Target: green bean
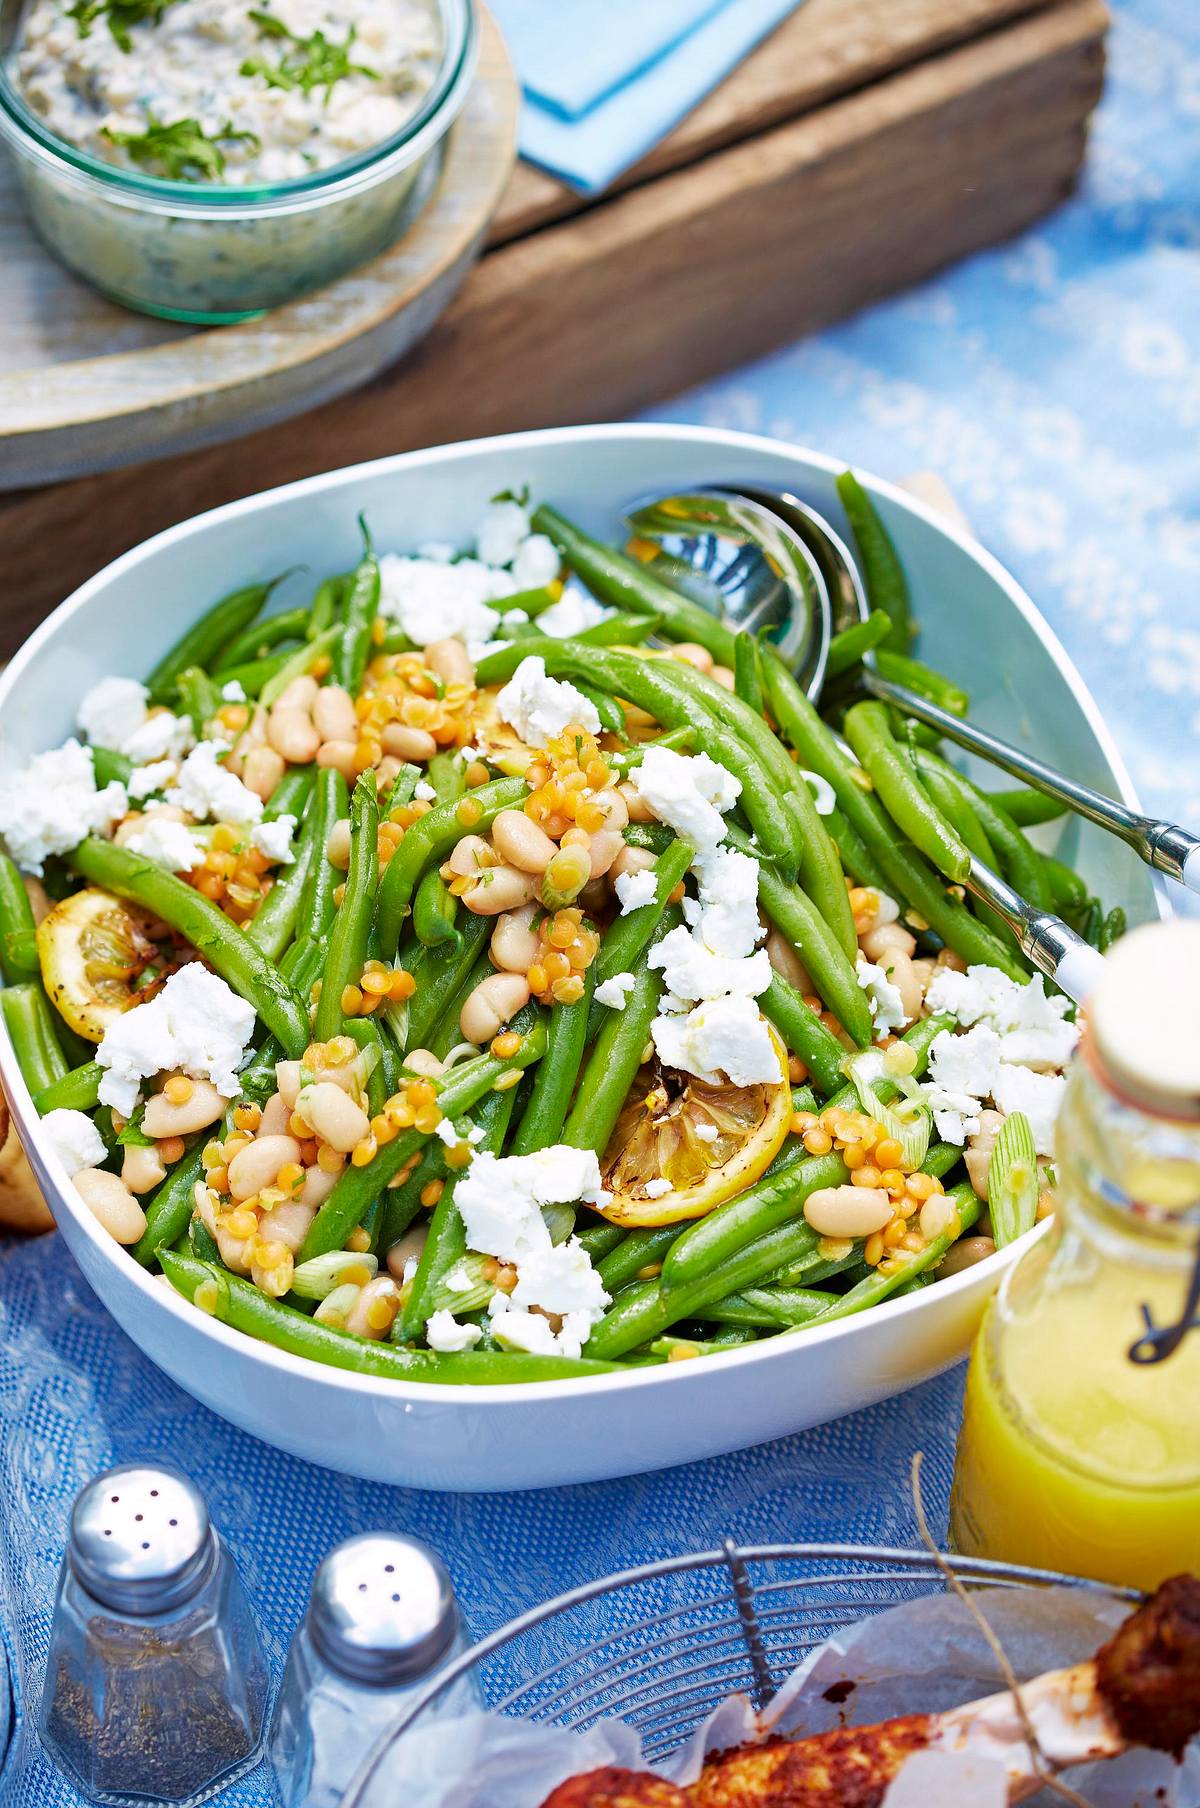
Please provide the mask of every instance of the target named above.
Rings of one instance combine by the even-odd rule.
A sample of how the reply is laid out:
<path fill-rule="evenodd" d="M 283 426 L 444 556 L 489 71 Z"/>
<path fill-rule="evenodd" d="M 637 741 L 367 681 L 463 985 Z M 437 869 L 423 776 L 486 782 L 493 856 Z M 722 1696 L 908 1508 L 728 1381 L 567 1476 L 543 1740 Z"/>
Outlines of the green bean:
<path fill-rule="evenodd" d="M 780 1330 L 795 1328 L 813 1319 L 838 1301 L 839 1295 L 806 1288 L 764 1286 L 749 1288 L 706 1306 L 705 1317 L 715 1323 Z"/>
<path fill-rule="evenodd" d="M 620 973 L 633 971 L 653 938 L 669 899 L 690 868 L 694 855 L 692 844 L 671 837 L 658 857 L 654 873 L 656 889 L 653 901 L 615 919 L 604 934 L 595 964 L 595 981 L 598 986 Z M 609 1013 L 607 1007 L 592 1002 L 588 1023 L 588 1039 L 593 1036 Z"/>
<path fill-rule="evenodd" d="M 317 588 L 310 611 L 306 637 L 311 640 L 317 638 L 339 618 L 345 594 L 345 589 L 353 574 L 345 573 L 326 578 Z"/>
<path fill-rule="evenodd" d="M 1104 917 L 1099 927 L 1096 945 L 1101 953 L 1106 953 L 1110 947 L 1126 933 L 1127 920 L 1126 913 L 1122 907 L 1116 905 Z"/>
<path fill-rule="evenodd" d="M 314 860 L 323 853 L 319 845 L 321 822 L 320 812 L 314 800 L 306 815 L 291 864 L 278 873 L 266 898 L 255 915 L 245 927 L 244 932 L 272 963 L 278 960 L 292 941 L 303 901 L 310 885 Z"/>
<path fill-rule="evenodd" d="M 114 750 L 93 745 L 89 749 L 92 755 L 94 773 L 96 785 L 101 788 L 114 781 L 127 784 L 134 769 L 134 763 L 129 757 Z"/>
<path fill-rule="evenodd" d="M 822 999 L 857 1045 L 866 1048 L 874 1038 L 874 1025 L 866 995 L 858 984 L 857 973 L 811 899 L 798 885 L 790 884 L 767 865 L 759 863 L 759 899 L 766 914 L 797 951 Z M 732 847 L 741 848 L 744 840 L 735 829 L 727 837 Z"/>
<path fill-rule="evenodd" d="M 973 855 L 994 869 L 998 868 L 997 857 L 968 796 L 950 783 L 943 772 L 933 765 L 923 768 L 917 765 L 914 750 L 905 748 L 902 753 L 911 761 L 912 774 L 927 792 L 934 806 L 956 830 Z M 1003 920 L 995 910 L 977 897 L 972 903 L 978 917 L 999 936 L 1006 936 L 1008 932 Z"/>
<path fill-rule="evenodd" d="M 444 953 L 429 972 L 423 972 L 418 988 L 409 1002 L 406 1049 L 428 1046 L 428 1039 L 440 1025 L 452 1021 L 457 1041 L 458 1009 L 462 988 L 484 954 L 494 927 L 494 920 L 466 911 L 461 919 L 460 944 L 457 950 Z"/>
<path fill-rule="evenodd" d="M 372 1117 L 381 1113 L 390 1094 L 384 1071 L 384 1043 L 379 1023 L 374 1016 L 349 1019 L 344 1023 L 344 1032 L 363 1051 L 373 1051 L 374 1058 L 371 1062 L 367 1080 L 367 1110 Z"/>
<path fill-rule="evenodd" d="M 824 819 L 841 857 L 844 870 L 851 875 L 858 884 L 886 892 L 888 881 L 856 831 L 849 824 L 840 810 L 835 807 Z"/>
<path fill-rule="evenodd" d="M 891 633 L 891 618 L 881 609 L 872 612 L 865 620 L 857 622 L 832 637 L 829 646 L 826 664 L 826 681 L 831 680 L 847 672 L 860 663 L 866 653 L 877 647 Z"/>
<path fill-rule="evenodd" d="M 255 684 L 254 673 L 266 667 L 272 667 L 270 675 L 257 692 L 264 707 L 271 708 L 295 679 L 310 674 L 313 664 L 337 646 L 342 630 L 336 623 L 293 653 L 258 662 L 256 666 L 240 668 L 239 676 L 248 694 L 252 694 L 250 684 Z M 252 676 L 249 684 L 245 675 L 248 671 Z"/>
<path fill-rule="evenodd" d="M 130 1252 L 135 1260 L 144 1267 L 152 1265 L 162 1251 L 174 1244 L 186 1229 L 194 1211 L 196 1186 L 204 1177 L 203 1152 L 209 1137 L 205 1132 L 174 1166 L 155 1190 L 145 1207 L 146 1229 Z"/>
<path fill-rule="evenodd" d="M 262 821 L 273 821 L 286 814 L 300 818 L 304 814 L 308 801 L 314 790 L 316 770 L 312 765 L 290 768 L 278 783 L 264 807 Z"/>
<path fill-rule="evenodd" d="M 720 1355 L 728 1350 L 757 1341 L 758 1332 L 750 1327 L 728 1325 L 716 1328 L 704 1339 L 695 1339 L 668 1335 L 654 1340 L 647 1347 L 650 1354 L 671 1360 L 678 1351 L 689 1357 L 703 1357 Z"/>
<path fill-rule="evenodd" d="M 510 1152 L 515 1155 L 529 1154 L 556 1144 L 563 1129 L 586 1046 L 589 1011 L 595 975 L 594 964 L 584 976 L 585 988 L 580 1000 L 570 1004 L 553 1004 L 549 1014 L 546 1054 L 535 1070 L 532 1087 L 522 1117 L 512 1140 Z"/>
<path fill-rule="evenodd" d="M 554 579 L 550 584 L 516 592 L 506 597 L 490 599 L 489 606 L 498 614 L 503 616 L 514 611 L 523 611 L 532 620 L 561 599 L 564 587 L 559 579 Z"/>
<path fill-rule="evenodd" d="M 735 693 L 742 702 L 760 716 L 764 715 L 764 703 L 759 666 L 759 651 L 756 639 L 748 630 L 740 630 L 735 637 L 735 661 L 734 665 Z"/>
<path fill-rule="evenodd" d="M 919 751 L 916 756 L 918 770 L 922 775 L 935 770 L 953 790 L 971 805 L 988 840 L 994 847 L 1004 874 L 1015 888 L 1036 908 L 1048 910 L 1051 906 L 1051 894 L 1040 856 L 1019 828 L 999 810 L 985 792 L 976 787 L 952 766 L 931 753 Z"/>
<path fill-rule="evenodd" d="M 610 1223 L 602 1219 L 595 1219 L 587 1224 L 577 1233 L 579 1242 L 595 1265 L 625 1240 L 627 1233 L 624 1228 Z"/>
<path fill-rule="evenodd" d="M 40 963 L 36 939 L 36 924 L 28 895 L 16 865 L 6 853 L 0 852 L 0 964 L 5 982 L 9 984 L 40 978 Z"/>
<path fill-rule="evenodd" d="M 95 1060 L 84 1063 L 53 1080 L 33 1094 L 33 1102 L 39 1114 L 44 1117 L 53 1109 L 69 1109 L 90 1111 L 98 1104 L 99 1086 L 105 1071 Z"/>
<path fill-rule="evenodd" d="M 349 1371 L 396 1380 L 471 1385 L 493 1385 L 563 1379 L 614 1372 L 613 1365 L 595 1361 L 492 1351 L 469 1351 L 445 1355 L 425 1350 L 405 1350 L 387 1342 L 359 1338 L 269 1297 L 251 1283 L 214 1266 L 165 1250 L 160 1258 L 164 1273 L 179 1292 L 192 1301 L 202 1287 L 203 1308 L 223 1323 L 285 1351 Z"/>
<path fill-rule="evenodd" d="M 191 667 L 208 668 L 221 647 L 233 636 L 240 633 L 261 612 L 274 588 L 289 574 L 285 571 L 269 580 L 242 587 L 221 598 L 192 625 L 154 667 L 147 681 L 150 703 L 169 704 L 176 695 L 179 674 Z"/>
<path fill-rule="evenodd" d="M 344 621 L 340 635 L 334 643 L 332 678 L 355 698 L 361 685 L 370 651 L 372 626 L 378 611 L 380 596 L 380 570 L 365 518 L 360 515 L 359 523 L 364 545 L 364 556 L 347 585 L 344 603 Z"/>
<path fill-rule="evenodd" d="M 1005 815 L 1019 827 L 1026 828 L 1059 819 L 1067 813 L 1068 806 L 1059 800 L 1037 791 L 1028 789 L 1015 789 L 988 793 L 993 804 L 1004 811 Z"/>
<path fill-rule="evenodd" d="M 967 715 L 970 703 L 969 693 L 939 672 L 921 662 L 886 646 L 877 653 L 876 665 L 880 676 L 926 698 L 949 713 L 961 718 Z"/>
<path fill-rule="evenodd" d="M 647 965 L 640 969 L 623 1011 L 609 1013 L 595 1040 L 562 1133 L 562 1141 L 569 1145 L 602 1153 L 615 1126 L 641 1061 L 662 989 L 661 974 Z M 651 940 L 655 944 L 683 921 L 680 911 L 673 906 L 663 914 Z"/>
<path fill-rule="evenodd" d="M 773 712 L 806 767 L 818 772 L 833 788 L 843 815 L 863 840 L 884 875 L 888 892 L 920 915 L 940 939 L 971 964 L 982 963 L 998 967 L 1020 984 L 1028 974 L 1011 949 L 980 922 L 961 903 L 947 894 L 940 881 L 915 852 L 903 844 L 876 798 L 863 789 L 832 735 L 798 685 L 777 658 L 765 660 L 765 678 Z"/>
<path fill-rule="evenodd" d="M 459 1174 L 451 1174 L 431 1214 L 428 1232 L 408 1294 L 394 1325 L 395 1342 L 423 1335 L 425 1325 L 435 1306 L 433 1296 L 467 1252 L 466 1230 L 454 1197 Z M 479 1105 L 476 1122 L 485 1133 L 478 1148 L 497 1155 L 502 1147 L 514 1106 L 514 1093 L 509 1091 L 501 1094 L 489 1093 Z"/>
<path fill-rule="evenodd" d="M 427 865 L 450 850 L 465 833 L 485 834 L 501 810 L 522 807 L 529 793 L 524 778 L 505 778 L 483 785 L 457 801 L 437 806 L 412 824 L 388 864 L 379 885 L 376 909 L 376 926 L 386 958 L 396 953 L 401 930 L 413 891 Z"/>
<path fill-rule="evenodd" d="M 335 768 L 320 768 L 311 807 L 316 813 L 308 906 L 308 920 L 302 932 L 304 939 L 322 943 L 328 934 L 336 913 L 334 894 L 345 876 L 328 858 L 328 844 L 335 824 L 349 816 L 349 795 L 345 778 Z"/>
<path fill-rule="evenodd" d="M 300 1260 L 341 1248 L 372 1202 L 427 1139 L 425 1134 L 411 1129 L 383 1146 L 366 1166 L 346 1168 L 318 1212 L 298 1255 Z M 509 1072 L 520 1072 L 543 1056 L 545 1045 L 545 1024 L 528 1006 L 510 1026 L 522 1037 L 517 1051 L 509 1057 L 481 1056 L 462 1064 L 437 1085 L 438 1104 L 443 1114 L 454 1120 L 470 1109 Z"/>
<path fill-rule="evenodd" d="M 660 1266 L 662 1258 L 684 1228 L 678 1222 L 666 1225 L 631 1230 L 623 1234 L 622 1240 L 598 1261 L 597 1270 L 606 1292 L 614 1296 L 625 1286 L 642 1277 L 641 1271 L 646 1268 Z"/>
<path fill-rule="evenodd" d="M 886 709 L 879 703 L 867 700 L 852 707 L 845 717 L 845 735 L 869 774 L 879 797 L 904 835 L 952 882 L 961 884 L 970 874 L 971 854 L 960 838 L 930 803 L 905 766 L 890 731 Z"/>
<path fill-rule="evenodd" d="M 598 600 L 634 614 L 658 614 L 672 638 L 704 645 L 718 663 L 733 666 L 734 634 L 703 607 L 681 594 L 644 566 L 587 535 L 553 508 L 543 504 L 532 516 L 533 531 L 547 534 L 569 566 Z"/>
<path fill-rule="evenodd" d="M 760 1007 L 779 1033 L 789 1050 L 796 1055 L 812 1073 L 823 1095 L 828 1096 L 842 1083 L 842 1065 L 848 1052 L 791 984 L 774 971 L 768 988 L 759 998 Z"/>
<path fill-rule="evenodd" d="M 95 837 L 86 837 L 69 857 L 70 864 L 89 881 L 147 909 L 186 939 L 236 992 L 254 1006 L 259 1017 L 279 1038 L 291 1058 L 299 1057 L 309 1042 L 308 1011 L 279 972 L 245 934 L 192 887 L 147 858 Z"/>
<path fill-rule="evenodd" d="M 582 631 L 574 637 L 583 644 L 597 647 L 639 645 L 657 633 L 664 623 L 661 614 L 635 615 L 619 612 L 614 615 Z"/>
<path fill-rule="evenodd" d="M 345 1020 L 342 999 L 346 987 L 356 986 L 366 964 L 372 912 L 378 875 L 378 806 L 374 771 L 368 770 L 359 775 L 350 804 L 350 858 L 343 899 L 334 920 L 313 1029 L 314 1040 L 326 1042 L 340 1032 Z"/>
<path fill-rule="evenodd" d="M 434 754 L 428 763 L 425 775 L 429 784 L 436 794 L 435 799 L 437 804 L 453 803 L 467 791 L 465 763 L 457 753 L 443 751 Z"/>
<path fill-rule="evenodd" d="M 818 1186 L 842 1184 L 846 1177 L 844 1165 L 836 1154 L 805 1158 L 799 1144 L 788 1144 L 769 1172 L 755 1186 L 721 1205 L 685 1229 L 664 1262 L 664 1285 L 674 1288 L 720 1268 L 732 1253 L 795 1215 L 810 1192 Z M 944 1015 L 921 1020 L 902 1040 L 913 1051 L 915 1075 L 922 1073 L 933 1041 L 941 1030 L 952 1027 L 953 1019 Z M 826 1109 L 858 1108 L 858 1094 L 851 1082 L 832 1096 Z M 882 1104 L 897 1097 L 898 1087 L 882 1080 L 873 1087 Z"/>
<path fill-rule="evenodd" d="M 296 607 L 252 624 L 229 641 L 213 660 L 214 675 L 218 686 L 222 681 L 226 668 L 260 660 L 282 641 L 307 638 L 311 617 L 310 608 Z"/>
<path fill-rule="evenodd" d="M 40 1094 L 67 1075 L 68 1067 L 57 1038 L 52 1011 L 39 982 L 26 982 L 0 990 L 0 1008 L 22 1075 L 31 1094 Z"/>
<path fill-rule="evenodd" d="M 454 924 L 459 902 L 436 866 L 430 866 L 425 872 L 417 886 L 413 901 L 413 927 L 420 942 L 428 948 L 448 944 L 456 951 L 462 948 L 462 935 Z"/>
<path fill-rule="evenodd" d="M 407 1232 L 422 1210 L 422 1192 L 431 1182 L 442 1179 L 445 1173 L 444 1150 L 439 1142 L 431 1141 L 410 1175 L 398 1186 L 390 1186 L 383 1192 L 379 1240 L 380 1251 L 384 1258 L 395 1243 Z"/>
<path fill-rule="evenodd" d="M 390 816 L 392 811 L 411 801 L 414 795 L 416 786 L 422 777 L 422 768 L 408 762 L 399 768 L 391 784 L 380 797 L 380 810 L 381 820 Z"/>
<path fill-rule="evenodd" d="M 949 1191 L 946 1196 L 957 1210 L 957 1225 L 933 1239 L 919 1252 L 908 1255 L 903 1265 L 891 1273 L 882 1273 L 876 1268 L 800 1329 L 807 1329 L 841 1319 L 879 1304 L 917 1276 L 938 1265 L 961 1234 L 973 1224 L 980 1212 L 980 1202 L 969 1183 L 962 1183 Z"/>
<path fill-rule="evenodd" d="M 239 684 L 248 700 L 259 698 L 267 694 L 281 673 L 286 673 L 285 683 L 307 666 L 297 667 L 297 654 L 285 649 L 254 661 L 225 668 L 219 675 L 222 686 L 234 683 Z M 283 687 L 277 686 L 275 695 Z"/>
<path fill-rule="evenodd" d="M 461 1014 L 468 998 L 483 981 L 491 976 L 495 971 L 486 948 L 477 957 L 475 963 L 463 974 L 458 988 L 448 1000 L 439 1022 L 435 1026 L 426 1046 L 439 1060 L 444 1061 L 454 1047 L 465 1041 L 461 1027 Z M 490 925 L 493 919 L 483 919 Z"/>
<path fill-rule="evenodd" d="M 221 703 L 220 693 L 217 685 L 207 672 L 197 667 L 191 667 L 180 673 L 177 682 L 179 708 L 191 721 L 197 737 L 202 738 L 207 724 L 214 718 Z"/>
<path fill-rule="evenodd" d="M 852 531 L 861 562 L 864 582 L 872 612 L 879 609 L 886 613 L 892 625 L 886 645 L 901 653 L 907 652 L 913 633 L 908 585 L 904 571 L 891 539 L 870 497 L 853 473 L 847 470 L 836 479 L 836 487 Z"/>
<path fill-rule="evenodd" d="M 605 759 L 611 770 L 619 777 L 625 777 L 643 762 L 645 754 L 651 746 L 676 751 L 687 752 L 693 747 L 694 739 L 690 726 L 686 725 L 658 735 L 652 742 L 642 743 L 606 754 Z"/>
<path fill-rule="evenodd" d="M 1085 902 L 1088 896 L 1086 884 L 1074 870 L 1053 856 L 1046 854 L 1040 854 L 1041 865 L 1054 910 L 1060 915 L 1069 907 L 1077 908 Z"/>
<path fill-rule="evenodd" d="M 601 730 L 625 742 L 628 738 L 624 711 L 619 701 L 610 693 L 584 680 L 576 680 L 576 688 L 593 705 L 600 722 Z"/>

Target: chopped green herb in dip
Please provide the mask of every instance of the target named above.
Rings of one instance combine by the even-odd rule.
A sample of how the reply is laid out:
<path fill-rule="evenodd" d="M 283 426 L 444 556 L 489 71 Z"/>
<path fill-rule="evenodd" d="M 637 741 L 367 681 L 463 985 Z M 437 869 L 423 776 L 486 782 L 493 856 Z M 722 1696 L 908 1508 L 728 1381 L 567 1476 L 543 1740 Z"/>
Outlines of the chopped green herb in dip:
<path fill-rule="evenodd" d="M 242 0 L 32 0 L 11 62 L 14 82 L 48 129 L 71 144 L 110 162 L 183 182 L 219 182 L 242 186 L 296 179 L 339 163 L 392 136 L 411 118 L 436 77 L 443 44 L 433 0 L 281 0 L 253 7 Z"/>

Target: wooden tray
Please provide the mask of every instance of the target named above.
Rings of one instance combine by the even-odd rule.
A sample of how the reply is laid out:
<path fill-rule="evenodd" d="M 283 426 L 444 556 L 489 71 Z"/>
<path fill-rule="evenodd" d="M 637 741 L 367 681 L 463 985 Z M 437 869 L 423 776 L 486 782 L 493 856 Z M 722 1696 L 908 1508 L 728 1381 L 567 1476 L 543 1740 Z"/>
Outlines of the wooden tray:
<path fill-rule="evenodd" d="M 611 194 L 588 203 L 545 176 L 519 165 L 492 225 L 488 252 L 429 336 L 401 362 L 362 390 L 316 411 L 304 428 L 268 428 L 223 447 L 80 480 L 0 505 L 7 583 L 0 651 L 13 646 L 71 589 L 120 551 L 200 509 L 326 468 L 426 444 L 558 422 L 618 418 L 810 331 L 1018 231 L 1069 195 L 1082 161 L 1088 119 L 1101 90 L 1107 16 L 1101 0 L 809 0 Z"/>
<path fill-rule="evenodd" d="M 0 255 L 5 273 L 5 325 L 0 341 L 0 489 L 20 488 L 211 444 L 284 419 L 361 386 L 415 345 L 456 294 L 476 257 L 513 167 L 519 90 L 498 28 L 483 12 L 478 78 L 449 139 L 441 177 L 413 228 L 393 249 L 332 286 L 237 327 L 198 329 L 151 319 L 112 304 L 73 276 L 42 248 L 26 221 L 10 158 L 0 158 Z"/>

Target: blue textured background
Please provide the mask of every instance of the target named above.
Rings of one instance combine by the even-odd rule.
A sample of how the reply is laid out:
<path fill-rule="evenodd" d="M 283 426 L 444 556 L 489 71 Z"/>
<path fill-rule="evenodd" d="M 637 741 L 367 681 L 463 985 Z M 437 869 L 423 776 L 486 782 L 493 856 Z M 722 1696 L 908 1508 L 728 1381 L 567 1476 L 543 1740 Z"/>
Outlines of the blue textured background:
<path fill-rule="evenodd" d="M 661 417 L 759 430 L 829 449 L 890 477 L 933 468 L 956 490 L 982 540 L 1014 570 L 1062 636 L 1107 715 L 1145 800 L 1182 820 L 1200 821 L 1200 779 L 1190 753 L 1200 724 L 1200 331 L 1200 10 L 1192 0 L 1122 0 L 1111 42 L 1111 76 L 1079 197 L 1012 245 L 979 257 L 915 292 L 656 411 Z M 152 1452 L 169 1457 L 197 1478 L 238 1557 L 278 1668 L 320 1555 L 349 1532 L 382 1526 L 415 1531 L 443 1551 L 477 1634 L 562 1587 L 627 1564 L 716 1543 L 726 1532 L 747 1541 L 817 1538 L 913 1542 L 906 1476 L 912 1450 L 927 1451 L 926 1494 L 938 1525 L 944 1518 L 961 1379 L 957 1374 L 842 1423 L 730 1457 L 649 1477 L 535 1495 L 458 1497 L 387 1490 L 294 1463 L 229 1429 L 164 1380 L 115 1329 L 55 1239 L 43 1239 L 0 1260 L 0 1511 L 4 1523 L 1 1615 L 14 1635 L 25 1685 L 38 1684 L 67 1507 L 78 1485 L 107 1463 Z M 7 1808 L 70 1803 L 74 1794 L 30 1752 L 8 1778 Z M 228 1804 L 267 1804 L 272 1793 L 260 1774 L 227 1793 Z"/>

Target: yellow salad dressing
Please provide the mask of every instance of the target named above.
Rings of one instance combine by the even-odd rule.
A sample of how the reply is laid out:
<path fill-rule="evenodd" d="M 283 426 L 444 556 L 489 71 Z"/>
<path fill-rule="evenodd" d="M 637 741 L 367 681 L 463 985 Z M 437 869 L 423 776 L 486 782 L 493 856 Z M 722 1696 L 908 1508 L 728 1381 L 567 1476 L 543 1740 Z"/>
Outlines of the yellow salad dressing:
<path fill-rule="evenodd" d="M 1180 1323 L 1200 1242 L 1200 924 L 1179 923 L 1138 931 L 1117 949 L 1092 1003 L 1085 1053 L 1072 1073 L 1058 1132 L 1058 1212 L 1054 1226 L 1010 1271 L 980 1330 L 970 1364 L 951 1506 L 950 1540 L 957 1550 L 1149 1589 L 1180 1570 L 1200 1573 L 1200 1330 L 1189 1331 L 1162 1362 L 1135 1362 L 1128 1354 L 1144 1333 L 1143 1306 L 1157 1328 Z"/>

